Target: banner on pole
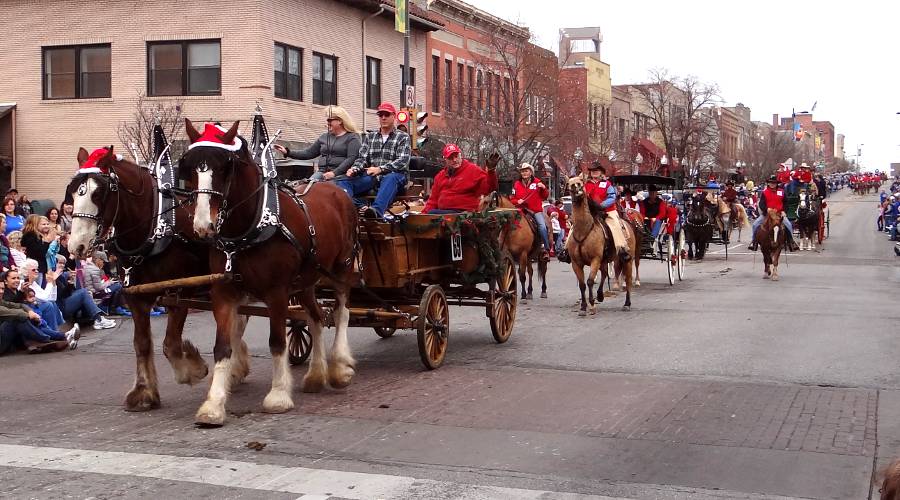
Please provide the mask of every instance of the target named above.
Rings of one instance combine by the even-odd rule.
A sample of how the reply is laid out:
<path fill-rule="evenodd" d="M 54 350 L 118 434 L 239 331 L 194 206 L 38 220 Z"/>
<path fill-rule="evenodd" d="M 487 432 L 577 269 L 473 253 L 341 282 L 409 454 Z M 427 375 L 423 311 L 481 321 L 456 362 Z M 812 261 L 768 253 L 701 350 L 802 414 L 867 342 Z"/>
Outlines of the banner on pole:
<path fill-rule="evenodd" d="M 407 8 L 407 0 L 395 0 L 395 30 L 401 33 L 406 33 L 406 21 L 408 13 Z"/>

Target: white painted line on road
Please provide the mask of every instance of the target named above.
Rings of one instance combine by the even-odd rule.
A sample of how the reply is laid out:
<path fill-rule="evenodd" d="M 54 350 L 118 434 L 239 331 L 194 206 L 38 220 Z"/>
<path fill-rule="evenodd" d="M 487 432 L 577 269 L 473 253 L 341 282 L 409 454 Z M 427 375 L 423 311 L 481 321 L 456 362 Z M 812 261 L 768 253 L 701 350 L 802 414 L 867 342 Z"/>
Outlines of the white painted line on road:
<path fill-rule="evenodd" d="M 746 245 L 743 243 L 738 243 L 738 244 L 728 247 L 729 251 L 735 248 L 737 248 Z M 719 250 L 714 251 L 710 252 L 706 252 L 712 254 L 717 254 L 724 253 L 726 249 L 721 249 Z"/>
<path fill-rule="evenodd" d="M 287 467 L 229 460 L 136 453 L 0 444 L 0 466 L 161 479 L 237 488 L 300 494 L 301 500 L 324 500 L 334 496 L 350 499 L 370 500 L 374 499 L 407 498 L 510 499 L 543 499 L 578 500 L 583 499 L 616 500 L 612 497 L 447 482 L 400 476 L 297 467 Z"/>

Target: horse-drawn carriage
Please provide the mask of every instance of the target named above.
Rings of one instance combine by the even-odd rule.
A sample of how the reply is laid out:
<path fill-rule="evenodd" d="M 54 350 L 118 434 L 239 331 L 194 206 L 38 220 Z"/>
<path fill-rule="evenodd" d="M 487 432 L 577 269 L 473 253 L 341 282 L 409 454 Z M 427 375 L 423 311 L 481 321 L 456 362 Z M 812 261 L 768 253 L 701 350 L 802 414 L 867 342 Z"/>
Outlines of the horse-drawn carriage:
<path fill-rule="evenodd" d="M 742 229 L 748 225 L 747 213 L 740 203 L 729 204 L 721 196 L 721 187 L 717 184 L 687 186 L 685 193 L 690 193 L 685 201 L 685 216 L 684 227 L 686 236 L 689 258 L 703 258 L 709 244 L 719 244 L 724 246 L 725 261 L 728 259 L 732 232 L 737 228 L 740 241 Z"/>
<path fill-rule="evenodd" d="M 787 194 L 785 198 L 785 213 L 792 224 L 795 232 L 800 239 L 800 249 L 815 249 L 812 241 L 814 232 L 816 241 L 821 245 L 828 236 L 830 228 L 830 212 L 824 198 L 813 193 L 805 187 L 800 187 L 796 192 Z"/>
<path fill-rule="evenodd" d="M 666 265 L 669 284 L 674 285 L 676 278 L 683 281 L 687 254 L 684 231 L 681 223 L 675 223 L 673 228 L 668 218 L 662 218 L 662 222 L 655 239 L 652 234 L 653 229 L 639 212 L 632 210 L 626 210 L 626 216 L 634 224 L 636 229 L 642 232 L 640 255 L 640 260 L 652 259 L 660 261 Z M 618 186 L 629 189 L 633 192 L 648 191 L 652 186 L 666 190 L 670 199 L 677 184 L 674 178 L 650 175 L 620 175 L 612 177 L 613 182 Z M 666 200 L 661 200 L 660 204 L 666 204 Z"/>

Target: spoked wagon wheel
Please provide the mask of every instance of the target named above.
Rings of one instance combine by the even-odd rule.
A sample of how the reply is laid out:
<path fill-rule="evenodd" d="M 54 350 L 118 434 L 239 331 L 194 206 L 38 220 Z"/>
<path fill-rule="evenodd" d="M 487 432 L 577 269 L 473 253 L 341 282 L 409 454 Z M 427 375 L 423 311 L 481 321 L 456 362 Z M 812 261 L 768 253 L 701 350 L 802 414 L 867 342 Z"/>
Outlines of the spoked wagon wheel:
<path fill-rule="evenodd" d="M 675 275 L 677 274 L 678 254 L 676 254 L 672 236 L 666 239 L 666 265 L 669 284 L 674 286 L 675 280 Z"/>
<path fill-rule="evenodd" d="M 289 360 L 292 365 L 300 365 L 306 362 L 310 354 L 311 350 L 312 339 L 308 327 L 305 322 L 297 321 L 292 321 L 289 327 L 288 334 Z"/>
<path fill-rule="evenodd" d="M 676 250 L 677 252 L 677 275 L 679 280 L 683 280 L 685 272 L 685 260 L 686 256 L 685 241 L 685 237 L 684 232 L 682 229 L 678 234 L 678 242 Z"/>
<path fill-rule="evenodd" d="M 496 280 L 493 296 L 493 304 L 489 319 L 493 337 L 497 343 L 504 343 L 509 339 L 514 325 L 518 303 L 516 275 L 514 262 L 509 252 L 504 251 L 501 258 L 500 267 L 500 274 Z"/>
<path fill-rule="evenodd" d="M 392 327 L 384 327 L 378 326 L 380 327 L 372 327 L 377 335 L 382 338 L 388 338 L 392 336 L 396 332 L 396 328 Z"/>
<path fill-rule="evenodd" d="M 449 338 L 449 310 L 446 296 L 440 285 L 430 285 L 425 291 L 420 302 L 417 323 L 417 335 L 419 354 L 424 365 L 429 369 L 435 369 L 442 365 L 447 350 Z"/>

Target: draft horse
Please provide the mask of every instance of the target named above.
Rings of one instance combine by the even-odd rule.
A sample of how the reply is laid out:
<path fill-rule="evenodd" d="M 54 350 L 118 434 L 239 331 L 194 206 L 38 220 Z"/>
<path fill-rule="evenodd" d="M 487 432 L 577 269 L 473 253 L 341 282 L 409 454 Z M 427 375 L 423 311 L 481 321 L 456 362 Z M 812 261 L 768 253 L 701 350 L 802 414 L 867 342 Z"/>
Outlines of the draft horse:
<path fill-rule="evenodd" d="M 797 225 L 800 238 L 799 245 L 799 250 L 815 250 L 815 236 L 819 229 L 819 219 L 821 206 L 820 201 L 817 196 L 807 190 L 800 190 L 800 202 L 797 209 Z"/>
<path fill-rule="evenodd" d="M 233 273 L 234 279 L 214 284 L 210 292 L 217 326 L 214 354 L 215 366 L 208 396 L 194 418 L 199 425 L 216 426 L 224 423 L 226 401 L 230 387 L 231 344 L 229 334 L 237 317 L 238 307 L 251 296 L 266 303 L 270 319 L 269 344 L 273 362 L 272 386 L 262 405 L 265 412 L 280 413 L 293 409 L 292 380 L 286 347 L 286 324 L 290 296 L 295 295 L 306 311 L 312 340 L 310 365 L 302 386 L 303 392 L 320 392 L 327 383 L 335 389 L 350 385 L 355 366 L 347 339 L 349 312 L 347 305 L 351 288 L 353 263 L 357 246 L 357 212 L 350 198 L 332 183 L 314 183 L 304 195 L 296 195 L 290 188 L 265 177 L 249 152 L 246 141 L 237 136 L 239 121 L 226 130 L 211 132 L 227 149 L 209 144 L 186 118 L 186 132 L 192 145 L 181 159 L 181 166 L 191 172 L 196 199 L 193 209 L 193 227 L 198 236 L 214 240 L 219 244 L 225 241 L 237 242 L 237 247 L 228 254 L 217 248 L 209 250 L 210 271 Z M 337 333 L 327 360 L 322 335 L 326 317 L 317 300 L 316 288 L 324 279 L 334 293 L 335 307 L 332 314 Z M 266 218 L 277 223 L 278 231 L 263 241 L 245 242 L 244 237 Z M 276 186 L 280 210 L 278 214 L 266 213 L 261 205 L 264 195 L 271 186 Z M 213 125 L 207 124 L 204 137 Z"/>
<path fill-rule="evenodd" d="M 781 212 L 768 208 L 766 218 L 756 232 L 756 240 L 763 255 L 765 268 L 763 278 L 775 281 L 779 281 L 778 268 L 780 256 L 786 242 L 786 230 L 782 223 L 782 217 Z"/>
<path fill-rule="evenodd" d="M 541 298 L 547 298 L 547 288 L 546 277 L 548 265 L 547 261 L 541 259 L 541 238 L 536 227 L 526 219 L 525 214 L 520 210 L 520 219 L 506 226 L 500 233 L 500 246 L 508 250 L 517 264 L 517 270 L 522 289 L 520 302 L 524 303 L 533 298 L 533 277 L 534 271 L 533 262 L 537 262 L 538 272 L 541 283 Z M 491 206 L 510 209 L 518 209 L 509 198 L 496 192 L 492 192 L 481 199 L 478 210 L 482 211 Z M 533 214 L 537 217 L 546 216 L 542 213 Z"/>
<path fill-rule="evenodd" d="M 190 216 L 183 204 L 176 204 L 174 232 L 166 247 L 155 255 L 147 246 L 156 228 L 156 217 L 158 213 L 158 182 L 149 171 L 116 155 L 110 145 L 99 158 L 92 158 L 90 171 L 77 173 L 66 188 L 72 197 L 74 209 L 72 227 L 68 248 L 78 259 L 89 257 L 95 245 L 105 240 L 105 248 L 119 259 L 119 280 L 125 284 L 136 285 L 204 274 L 208 274 L 208 247 L 194 240 Z M 133 341 L 136 357 L 136 376 L 133 388 L 126 394 L 125 404 L 128 411 L 142 411 L 160 407 L 160 400 L 154 357 L 149 313 L 158 297 L 158 293 L 126 294 L 124 298 L 132 314 L 134 329 Z M 194 384 L 207 376 L 208 368 L 194 345 L 182 337 L 187 311 L 186 307 L 170 306 L 163 350 L 174 371 L 176 382 L 183 384 Z M 246 360 L 246 346 L 240 338 L 244 328 L 242 323 L 231 332 L 239 348 L 239 359 Z M 239 381 L 247 375 L 247 363 L 243 361 L 233 366 L 231 376 Z M 77 157 L 79 166 L 84 166 L 89 157 L 87 150 L 80 148 Z M 131 267 L 126 277 L 127 262 L 143 261 Z"/>
<path fill-rule="evenodd" d="M 581 297 L 579 316 L 587 316 L 587 303 L 590 302 L 590 314 L 596 314 L 596 301 L 602 302 L 604 298 L 602 290 L 598 288 L 595 301 L 594 287 L 598 270 L 601 274 L 601 288 L 608 275 L 609 264 L 613 264 L 617 271 L 622 270 L 626 295 L 623 311 L 631 308 L 631 291 L 633 280 L 633 270 L 632 263 L 638 251 L 635 245 L 636 239 L 631 224 L 625 224 L 630 259 L 627 263 L 621 260 L 603 224 L 594 217 L 589 206 L 590 200 L 584 189 L 584 179 L 580 176 L 569 178 L 568 187 L 572 197 L 572 228 L 565 246 L 571 259 L 571 265 L 578 281 Z M 584 269 L 588 265 L 590 270 L 586 281 Z M 585 296 L 586 287 L 588 292 L 587 302 Z"/>
<path fill-rule="evenodd" d="M 686 242 L 688 245 L 688 259 L 702 260 L 704 256 L 710 241 L 712 240 L 715 223 L 710 212 L 710 205 L 705 195 L 697 194 L 690 197 L 686 202 L 686 208 L 687 214 L 683 225 L 684 229 Z"/>

